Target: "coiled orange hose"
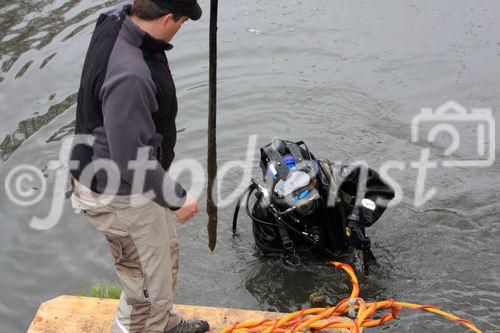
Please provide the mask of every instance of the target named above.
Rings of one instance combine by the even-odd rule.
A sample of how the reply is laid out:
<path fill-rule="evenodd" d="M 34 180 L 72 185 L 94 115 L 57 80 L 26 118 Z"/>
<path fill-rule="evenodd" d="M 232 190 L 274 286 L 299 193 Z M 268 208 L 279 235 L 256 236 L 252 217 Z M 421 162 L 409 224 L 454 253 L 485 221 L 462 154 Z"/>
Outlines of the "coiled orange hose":
<path fill-rule="evenodd" d="M 361 333 L 363 329 L 372 327 L 381 326 L 390 321 L 397 318 L 398 313 L 404 308 L 408 309 L 425 311 L 440 315 L 463 325 L 477 333 L 482 333 L 476 326 L 469 321 L 458 317 L 450 313 L 441 310 L 431 305 L 421 305 L 390 300 L 378 302 L 366 303 L 359 295 L 360 290 L 358 280 L 352 267 L 346 264 L 335 262 L 330 262 L 334 267 L 343 269 L 349 276 L 351 280 L 352 288 L 350 297 L 341 301 L 334 307 L 305 309 L 286 315 L 280 319 L 276 320 L 251 321 L 240 323 L 236 323 L 224 329 L 219 333 L 291 333 L 302 332 L 308 329 L 315 331 L 320 331 L 327 328 L 348 329 L 353 333 Z M 346 313 L 353 309 L 357 310 L 356 318 L 351 322 L 343 322 L 335 321 L 335 318 L 340 317 Z M 383 310 L 391 310 L 377 319 L 373 319 L 376 313 Z"/>

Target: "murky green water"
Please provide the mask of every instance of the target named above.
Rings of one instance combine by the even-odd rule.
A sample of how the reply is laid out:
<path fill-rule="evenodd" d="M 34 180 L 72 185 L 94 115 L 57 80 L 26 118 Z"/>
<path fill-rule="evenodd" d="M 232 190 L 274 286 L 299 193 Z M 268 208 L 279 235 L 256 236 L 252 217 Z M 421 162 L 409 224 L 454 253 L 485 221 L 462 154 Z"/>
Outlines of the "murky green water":
<path fill-rule="evenodd" d="M 488 107 L 499 111 L 500 61 L 500 5 L 493 1 L 368 1 L 298 0 L 264 1 L 222 1 L 220 10 L 219 139 L 220 163 L 244 158 L 249 135 L 256 134 L 261 145 L 275 136 L 306 140 L 317 155 L 345 161 L 365 160 L 376 170 L 387 160 L 398 160 L 407 168 L 389 172 L 402 186 L 404 202 L 389 211 L 370 233 L 381 266 L 368 277 L 362 292 L 369 299 L 392 297 L 413 302 L 430 303 L 475 321 L 485 332 L 500 332 L 500 292 L 499 163 L 487 168 L 441 168 L 429 171 L 427 185 L 439 191 L 434 200 L 417 209 L 412 205 L 417 173 L 408 163 L 418 161 L 423 144 L 411 143 L 410 122 L 423 106 L 434 108 L 452 99 L 467 107 Z M 2 120 L 0 124 L 0 171 L 2 181 L 15 166 L 28 162 L 42 169 L 51 185 L 56 177 L 49 161 L 57 159 L 62 138 L 71 133 L 75 114 L 75 99 L 86 48 L 99 11 L 112 5 L 114 1 L 0 1 L 0 100 Z M 103 237 L 91 229 L 84 219 L 73 214 L 67 200 L 62 221 L 49 231 L 36 231 L 28 226 L 32 216 L 47 216 L 52 194 L 35 207 L 20 208 L 8 200 L 2 185 L 0 196 L 0 321 L 1 332 L 22 332 L 27 328 L 40 302 L 62 294 L 73 294 L 99 280 L 115 280 L 112 263 Z M 240 223 L 241 239 L 231 240 L 232 207 L 221 210 L 219 244 L 214 254 L 207 251 L 206 215 L 202 214 L 178 229 L 182 244 L 182 265 L 176 302 L 181 303 L 286 311 L 292 311 L 306 304 L 308 295 L 315 290 L 326 291 L 334 303 L 348 294 L 347 279 L 318 262 L 289 269 L 255 256 L 248 219 L 242 215 Z M 208 15 L 199 23 L 188 23 L 174 42 L 176 46 L 169 56 L 180 99 L 178 158 L 195 158 L 204 164 L 206 153 Z M 395 332 L 456 332 L 465 330 L 438 318 L 404 312 L 403 319 L 389 325 Z M 224 179 L 225 190 L 238 185 L 239 170 Z M 199 1 L 207 13 L 209 4 Z"/>

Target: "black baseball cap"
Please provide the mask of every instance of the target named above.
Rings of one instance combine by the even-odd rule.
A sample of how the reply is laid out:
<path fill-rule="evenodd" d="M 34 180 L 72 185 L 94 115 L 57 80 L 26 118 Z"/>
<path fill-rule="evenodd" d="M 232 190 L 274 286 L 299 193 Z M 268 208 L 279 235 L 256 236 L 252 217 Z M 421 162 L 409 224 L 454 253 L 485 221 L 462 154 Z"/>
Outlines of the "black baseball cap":
<path fill-rule="evenodd" d="M 173 11 L 182 13 L 187 16 L 191 20 L 197 21 L 202 15 L 202 10 L 196 0 L 150 0 L 163 8 Z"/>

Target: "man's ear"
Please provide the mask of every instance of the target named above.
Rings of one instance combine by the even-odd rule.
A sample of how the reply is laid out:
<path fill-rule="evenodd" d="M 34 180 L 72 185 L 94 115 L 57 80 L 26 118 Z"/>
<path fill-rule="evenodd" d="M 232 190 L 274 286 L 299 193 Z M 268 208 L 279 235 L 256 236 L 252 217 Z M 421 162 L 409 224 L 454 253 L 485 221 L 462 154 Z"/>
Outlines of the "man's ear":
<path fill-rule="evenodd" d="M 160 18 L 162 25 L 163 25 L 167 26 L 171 24 L 174 19 L 174 17 L 172 13 L 168 13 Z"/>

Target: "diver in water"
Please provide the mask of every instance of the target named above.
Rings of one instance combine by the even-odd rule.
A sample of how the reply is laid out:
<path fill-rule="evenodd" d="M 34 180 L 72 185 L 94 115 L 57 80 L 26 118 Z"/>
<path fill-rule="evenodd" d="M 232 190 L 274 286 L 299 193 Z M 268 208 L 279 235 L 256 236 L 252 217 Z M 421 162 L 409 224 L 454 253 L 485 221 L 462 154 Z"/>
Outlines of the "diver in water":
<path fill-rule="evenodd" d="M 271 143 L 261 148 L 261 168 L 263 173 L 264 185 L 254 181 L 242 198 L 248 194 L 246 201 L 246 210 L 253 222 L 253 233 L 256 245 L 264 255 L 281 255 L 289 253 L 299 254 L 306 252 L 313 254 L 321 253 L 337 258 L 344 257 L 352 248 L 363 252 L 365 258 L 375 259 L 371 251 L 371 241 L 364 231 L 376 222 L 384 212 L 389 201 L 394 198 L 394 190 L 374 170 L 361 166 L 344 165 L 333 163 L 325 159 L 320 159 L 311 153 L 304 142 L 292 142 L 277 138 Z M 236 231 L 237 216 L 241 200 L 236 207 L 232 230 Z M 254 191 L 256 200 L 251 210 L 249 201 Z"/>

